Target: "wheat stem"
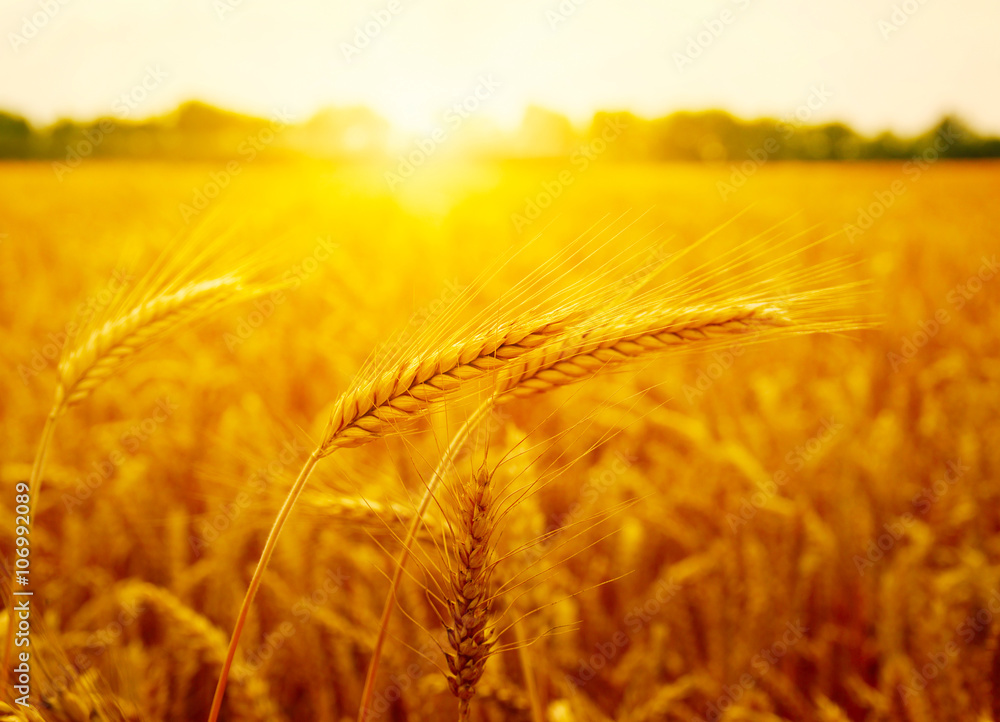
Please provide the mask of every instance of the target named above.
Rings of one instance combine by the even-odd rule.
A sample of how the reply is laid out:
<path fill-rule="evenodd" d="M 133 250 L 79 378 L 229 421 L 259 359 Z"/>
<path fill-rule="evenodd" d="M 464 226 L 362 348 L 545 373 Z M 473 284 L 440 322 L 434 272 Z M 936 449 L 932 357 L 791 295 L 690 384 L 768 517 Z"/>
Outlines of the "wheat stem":
<path fill-rule="evenodd" d="M 512 624 L 518 649 L 518 654 L 521 666 L 532 715 L 532 722 L 545 722 L 545 717 L 530 655 L 524 631 L 524 617 L 517 617 Z"/>

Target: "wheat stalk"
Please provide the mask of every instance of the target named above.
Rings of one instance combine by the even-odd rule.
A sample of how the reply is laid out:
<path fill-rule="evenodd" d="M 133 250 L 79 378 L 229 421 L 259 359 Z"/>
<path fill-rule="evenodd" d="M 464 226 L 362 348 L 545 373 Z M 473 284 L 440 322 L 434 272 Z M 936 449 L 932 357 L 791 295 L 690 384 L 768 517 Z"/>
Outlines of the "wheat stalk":
<path fill-rule="evenodd" d="M 333 409 L 320 444 L 310 455 L 291 488 L 272 526 L 239 611 L 208 719 L 213 722 L 218 719 L 229 675 L 241 634 L 264 572 L 288 517 L 318 461 L 340 448 L 356 446 L 373 441 L 424 415 L 443 402 L 467 392 L 469 384 L 497 372 L 517 359 L 550 342 L 566 329 L 573 312 L 545 315 L 535 320 L 503 324 L 499 330 L 484 330 L 459 343 L 453 343 L 402 365 L 393 373 L 381 373 L 373 379 L 362 382 L 340 397 Z M 426 507 L 417 512 L 422 516 Z"/>
<path fill-rule="evenodd" d="M 210 280 L 190 283 L 171 293 L 162 293 L 146 300 L 118 318 L 111 319 L 92 331 L 81 344 L 68 351 L 59 364 L 57 386 L 52 407 L 46 418 L 29 479 L 29 529 L 33 526 L 40 496 L 45 461 L 58 418 L 69 408 L 85 399 L 123 364 L 126 358 L 163 337 L 185 322 L 261 292 L 263 287 L 245 289 L 239 277 L 229 275 Z M 6 687 L 13 637 L 9 633 L 5 642 L 0 680 L 0 690 Z M 12 608 L 12 597 L 8 597 L 8 608 Z"/>
<path fill-rule="evenodd" d="M 274 521 L 240 609 L 208 721 L 217 722 L 229 672 L 249 610 L 280 533 L 317 462 L 338 449 L 361 445 L 379 438 L 420 417 L 445 401 L 461 398 L 473 383 L 492 376 L 499 400 L 507 400 L 593 376 L 603 369 L 690 343 L 719 342 L 760 328 L 778 330 L 793 325 L 773 304 L 749 303 L 716 307 L 700 306 L 678 310 L 664 305 L 640 312 L 618 308 L 608 312 L 583 314 L 580 307 L 523 321 L 510 322 L 447 345 L 359 383 L 336 402 L 320 444 L 307 460 Z M 402 573 L 423 516 L 444 473 L 464 443 L 469 430 L 494 404 L 493 398 L 479 407 L 456 437 L 433 474 L 409 528 L 386 601 L 359 709 L 359 721 L 364 719 L 374 691 L 374 682 Z"/>
<path fill-rule="evenodd" d="M 533 355 L 525 355 L 508 373 L 497 380 L 496 394 L 478 407 L 453 438 L 430 478 L 400 552 L 387 596 L 362 695 L 358 720 L 364 722 L 374 691 L 374 685 L 390 620 L 395 608 L 395 601 L 414 542 L 420 532 L 422 520 L 445 473 L 466 441 L 469 434 L 496 404 L 583 380 L 622 364 L 687 344 L 725 341 L 727 337 L 737 337 L 756 330 L 789 328 L 790 322 L 784 313 L 773 305 L 746 304 L 716 308 L 698 307 L 680 311 L 665 307 L 604 322 L 595 316 L 572 329 Z"/>
<path fill-rule="evenodd" d="M 463 722 L 469 718 L 469 705 L 495 641 L 491 627 L 493 591 L 492 584 L 494 542 L 491 537 L 495 526 L 495 517 L 490 474 L 483 468 L 463 490 L 457 522 L 450 535 L 454 555 L 457 561 L 450 580 L 447 601 L 451 621 L 446 627 L 448 641 L 453 651 L 446 654 L 449 688 L 459 700 L 459 719 Z"/>

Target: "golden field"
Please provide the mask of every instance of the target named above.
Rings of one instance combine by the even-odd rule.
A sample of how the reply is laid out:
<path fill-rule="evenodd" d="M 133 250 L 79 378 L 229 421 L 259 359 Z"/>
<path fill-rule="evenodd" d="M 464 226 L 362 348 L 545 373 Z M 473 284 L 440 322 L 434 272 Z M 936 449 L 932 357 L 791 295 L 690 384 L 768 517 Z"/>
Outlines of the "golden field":
<path fill-rule="evenodd" d="M 620 237 L 640 262 L 657 263 L 728 221 L 721 233 L 678 261 L 677 272 L 718 261 L 726 249 L 779 223 L 785 235 L 801 234 L 805 266 L 845 256 L 853 263 L 837 282 L 868 281 L 857 316 L 877 316 L 878 327 L 662 358 L 587 383 L 504 405 L 459 467 L 472 475 L 484 459 L 502 475 L 550 478 L 506 516 L 496 580 L 517 580 L 497 645 L 471 702 L 472 719 L 572 722 L 611 720 L 1000 720 L 1000 279 L 997 274 L 1000 168 L 996 163 L 882 164 L 765 164 L 723 199 L 717 183 L 732 181 L 729 165 L 598 165 L 573 169 L 566 184 L 554 163 L 428 167 L 390 191 L 379 168 L 255 161 L 226 181 L 220 165 L 88 161 L 60 179 L 48 163 L 0 165 L 0 305 L 2 480 L 0 539 L 8 562 L 13 560 L 15 484 L 26 479 L 53 395 L 58 349 L 74 340 L 73 316 L 99 313 L 118 286 L 134 283 L 171 239 L 229 234 L 226 244 L 276 249 L 283 292 L 223 310 L 146 350 L 58 421 L 32 536 L 33 688 L 42 720 L 205 720 L 236 615 L 271 522 L 337 398 L 371 359 L 396 353 L 447 313 L 499 257 L 508 261 L 476 291 L 488 303 L 580 236 Z M 221 720 L 354 720 L 399 540 L 433 466 L 462 417 L 450 407 L 424 422 L 424 433 L 381 440 L 322 460 L 281 537 L 244 632 Z M 457 705 L 444 674 L 446 637 L 430 597 L 438 588 L 433 510 L 387 642 L 370 720 L 455 719 Z M 596 271 L 609 259 L 599 254 L 567 269 L 571 275 Z M 558 199 L 532 219 L 531 203 L 557 187 Z M 212 182 L 225 186 L 203 211 L 195 207 Z M 568 532 L 518 551 L 520 544 L 564 526 Z M 526 435 L 537 452 L 504 458 Z M 859 222 L 860 209 L 874 205 L 879 219 Z"/>

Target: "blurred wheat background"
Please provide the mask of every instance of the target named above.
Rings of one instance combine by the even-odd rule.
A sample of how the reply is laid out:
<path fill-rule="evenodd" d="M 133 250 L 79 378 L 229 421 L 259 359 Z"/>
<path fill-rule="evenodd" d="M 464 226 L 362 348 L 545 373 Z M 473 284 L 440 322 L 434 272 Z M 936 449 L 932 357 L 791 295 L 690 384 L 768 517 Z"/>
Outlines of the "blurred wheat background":
<path fill-rule="evenodd" d="M 892 217 L 852 244 L 840 233 L 811 253 L 862 259 L 851 272 L 876 287 L 862 312 L 882 314 L 882 328 L 843 335 L 794 338 L 707 355 L 658 360 L 644 367 L 503 409 L 490 441 L 502 448 L 509 434 L 553 435 L 588 418 L 586 429 L 551 442 L 545 454 L 577 460 L 515 515 L 526 538 L 632 499 L 637 503 L 575 541 L 587 550 L 557 566 L 519 605 L 542 608 L 525 621 L 531 636 L 572 625 L 527 647 L 548 719 L 737 719 L 988 719 L 997 713 L 997 572 L 998 352 L 993 323 L 999 294 L 994 280 L 997 172 L 989 165 L 942 167 L 912 185 Z M 256 244 L 273 237 L 295 239 L 288 272 L 302 281 L 274 308 L 248 302 L 216 316 L 141 357 L 65 419 L 55 442 L 34 538 L 36 583 L 43 592 L 46 660 L 55 695 L 112 695 L 137 719 L 197 719 L 206 711 L 227 638 L 266 530 L 328 407 L 371 353 L 396 331 L 412 334 L 477 277 L 482 266 L 519 239 L 505 217 L 546 170 L 477 168 L 424 185 L 433 207 L 405 207 L 362 171 L 308 166 L 264 167 L 246 179 L 244 205 L 227 205 L 212 222 L 248 229 L 233 242 Z M 230 695 L 229 719 L 341 719 L 353 715 L 403 521 L 454 422 L 445 413 L 424 434 L 344 452 L 318 471 L 279 547 L 251 617 Z M 101 201 L 125 177 L 118 164 L 94 162 L 60 188 L 47 167 L 6 166 L 2 175 L 5 212 L 3 342 L 8 368 L 25 367 L 30 348 L 45 358 L 82 299 L 97 298 L 120 270 L 119 239 L 131 238 L 152 250 L 171 240 L 155 220 L 175 212 L 175 198 L 210 171 L 202 167 L 143 168 L 113 204 Z M 668 226 L 679 238 L 646 240 L 650 254 L 670 252 L 730 219 L 729 211 L 703 199 L 721 170 L 683 166 L 597 169 L 565 199 L 566 207 L 532 247 L 542 258 L 615 210 L 652 209 L 627 225 L 632 238 Z M 840 228 L 829 223 L 899 176 L 898 165 L 767 169 L 743 195 L 747 208 L 717 242 L 745 238 L 778 221 L 819 238 Z M 413 619 L 398 619 L 386 649 L 383 717 L 429 719 L 453 713 L 434 640 L 442 641 L 418 584 L 405 584 L 401 604 Z M 3 378 L 4 484 L 25 479 L 53 386 L 54 361 Z M 522 667 L 514 653 L 489 666 L 479 689 L 483 718 L 530 718 Z M 255 200 L 310 208 L 284 216 L 261 214 Z M 536 261 L 516 257 L 502 273 L 519 279 Z M 710 263 L 719 248 L 697 248 Z M 65 709 L 45 718 L 78 719 Z M 32 245 L 9 242 L 30 233 Z"/>
<path fill-rule="evenodd" d="M 428 511 L 398 592 L 365 720 L 518 720 L 540 722 L 1000 720 L 1000 203 L 1000 107 L 974 71 L 997 63 L 988 11 L 974 0 L 962 12 L 916 3 L 828 11 L 734 1 L 711 9 L 565 3 L 529 11 L 520 3 L 475 11 L 429 0 L 424 10 L 395 1 L 356 11 L 221 2 L 131 9 L 22 2 L 2 26 L 18 66 L 0 100 L 0 216 L 0 539 L 4 604 L 11 598 L 21 501 L 55 396 L 58 416 L 31 522 L 31 707 L 9 686 L 0 692 L 0 721 L 207 720 L 234 627 L 275 517 L 345 392 L 358 388 L 385 401 L 365 380 L 424 351 L 433 334 L 464 318 L 504 327 L 495 309 L 603 279 L 620 293 L 688 279 L 682 310 L 738 284 L 738 257 L 775 296 L 799 301 L 795 277 L 837 289 L 837 318 L 762 342 L 755 335 L 650 359 L 490 410 L 463 447 Z M 335 722 L 356 719 L 402 543 L 436 467 L 473 407 L 471 396 L 447 400 L 408 429 L 322 459 L 290 514 L 247 616 L 218 719 Z M 150 297 L 129 322 L 154 319 L 171 333 L 107 348 L 87 335 Z M 166 303 L 217 286 L 233 298 L 199 306 L 188 323 Z M 128 73 L 93 50 L 100 41 L 121 51 Z M 79 63 L 81 83 L 63 84 L 61 70 Z M 6 607 L 0 615 L 1 638 L 18 619 Z M 136 12 L 134 39 L 118 22 Z"/>

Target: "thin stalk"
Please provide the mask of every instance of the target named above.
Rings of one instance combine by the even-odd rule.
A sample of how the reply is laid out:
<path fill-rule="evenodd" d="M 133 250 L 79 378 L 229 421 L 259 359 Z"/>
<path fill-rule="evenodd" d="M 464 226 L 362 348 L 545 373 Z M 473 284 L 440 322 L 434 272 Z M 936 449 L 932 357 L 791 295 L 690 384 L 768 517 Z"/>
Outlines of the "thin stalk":
<path fill-rule="evenodd" d="M 416 537 L 420 530 L 424 516 L 446 471 L 467 439 L 470 432 L 494 406 L 494 399 L 490 398 L 482 404 L 473 412 L 453 438 L 430 478 L 419 506 L 413 517 L 397 561 L 385 603 L 364 686 L 358 714 L 358 722 L 364 722 L 372 699 L 383 647 L 386 639 L 390 620 L 395 609 L 397 594 L 401 584 L 405 566 L 410 557 L 410 553 Z"/>
<path fill-rule="evenodd" d="M 287 520 L 294 505 L 320 457 L 317 450 L 310 455 L 289 492 L 280 511 L 273 524 L 245 596 L 232 634 L 230 643 L 217 685 L 209 717 L 207 722 L 217 722 L 229 676 L 230 671 L 244 626 L 254 599 L 283 527 Z"/>
<path fill-rule="evenodd" d="M 47 416 L 39 442 L 28 483 L 29 503 L 28 525 L 29 535 L 34 521 L 37 501 L 40 495 L 41 482 L 48 451 L 58 417 L 62 407 L 58 403 Z M 0 691 L 6 691 L 13 645 L 15 618 L 13 612 L 13 604 L 14 580 L 12 577 L 10 589 L 4 602 L 8 613 L 7 629 L 5 639 L 2 666 L 0 670 Z"/>
<path fill-rule="evenodd" d="M 524 621 L 522 616 L 514 620 L 513 626 L 516 642 L 518 646 L 518 654 L 527 691 L 530 702 L 533 722 L 545 722 L 545 719 L 532 665 L 529 651 L 523 627 Z"/>

